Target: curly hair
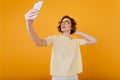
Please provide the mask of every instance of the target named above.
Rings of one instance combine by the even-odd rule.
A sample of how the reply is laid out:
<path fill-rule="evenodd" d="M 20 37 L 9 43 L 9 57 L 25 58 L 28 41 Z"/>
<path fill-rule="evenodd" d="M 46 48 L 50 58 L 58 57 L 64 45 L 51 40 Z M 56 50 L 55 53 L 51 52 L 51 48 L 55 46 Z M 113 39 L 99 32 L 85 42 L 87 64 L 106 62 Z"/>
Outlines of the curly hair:
<path fill-rule="evenodd" d="M 74 19 L 66 15 L 62 17 L 61 21 L 59 21 L 58 31 L 63 33 L 61 30 L 61 24 L 64 18 L 68 18 L 71 22 L 71 26 L 72 30 L 71 30 L 70 34 L 72 34 L 76 31 L 76 27 L 75 27 L 77 23 L 76 23 Z"/>

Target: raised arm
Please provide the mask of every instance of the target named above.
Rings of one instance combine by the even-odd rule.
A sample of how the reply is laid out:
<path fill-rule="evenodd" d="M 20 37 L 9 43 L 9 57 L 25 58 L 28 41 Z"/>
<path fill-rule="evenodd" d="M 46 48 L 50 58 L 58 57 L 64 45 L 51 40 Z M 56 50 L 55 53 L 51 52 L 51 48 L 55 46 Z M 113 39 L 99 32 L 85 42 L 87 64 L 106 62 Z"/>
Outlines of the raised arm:
<path fill-rule="evenodd" d="M 39 11 L 34 9 L 32 9 L 28 11 L 25 15 L 26 27 L 29 33 L 29 34 L 33 41 L 36 45 L 37 46 L 46 46 L 47 45 L 47 41 L 44 39 L 40 39 L 35 32 L 33 28 L 33 24 L 32 26 L 34 19 L 37 17 L 33 17 L 37 15 L 38 15 Z"/>
<path fill-rule="evenodd" d="M 92 44 L 96 43 L 97 40 L 93 37 L 89 35 L 79 31 L 76 31 L 74 34 L 81 36 L 87 40 L 86 44 Z"/>

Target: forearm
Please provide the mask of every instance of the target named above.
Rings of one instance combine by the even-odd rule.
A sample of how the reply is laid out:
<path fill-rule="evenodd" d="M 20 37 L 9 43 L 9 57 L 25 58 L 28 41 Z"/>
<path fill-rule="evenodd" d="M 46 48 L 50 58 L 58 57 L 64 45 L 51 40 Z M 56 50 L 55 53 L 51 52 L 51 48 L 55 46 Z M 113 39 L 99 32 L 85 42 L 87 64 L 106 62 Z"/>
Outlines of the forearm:
<path fill-rule="evenodd" d="M 85 33 L 78 31 L 76 31 L 75 34 L 76 34 L 83 37 L 84 38 L 89 41 L 93 43 L 96 43 L 97 40 L 93 37 Z"/>
<path fill-rule="evenodd" d="M 35 32 L 33 28 L 32 23 L 31 21 L 26 21 L 26 27 L 30 35 L 30 36 L 35 44 L 38 45 L 40 44 L 40 40 L 36 33 Z"/>

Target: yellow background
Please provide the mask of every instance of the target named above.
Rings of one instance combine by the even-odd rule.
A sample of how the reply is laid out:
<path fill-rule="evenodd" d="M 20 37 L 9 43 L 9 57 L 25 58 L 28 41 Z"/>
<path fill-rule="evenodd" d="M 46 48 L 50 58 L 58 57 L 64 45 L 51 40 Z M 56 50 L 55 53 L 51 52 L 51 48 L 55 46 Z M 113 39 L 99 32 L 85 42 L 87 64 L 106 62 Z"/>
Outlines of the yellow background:
<path fill-rule="evenodd" d="M 39 36 L 40 37 L 44 38 L 48 36 L 53 34 L 58 33 L 57 28 L 58 22 L 64 15 L 68 15 L 72 17 L 76 20 L 78 29 L 79 30 L 95 37 L 98 41 L 96 44 L 87 46 L 81 47 L 83 63 L 83 73 L 79 74 L 79 76 L 80 80 L 120 80 L 120 26 L 120 1 L 118 0 L 44 0 L 44 3 L 41 9 L 40 13 L 38 17 L 34 22 L 34 29 L 35 31 Z M 8 79 L 16 80 L 21 79 L 21 80 L 25 79 L 34 80 L 49 80 L 52 78 L 49 74 L 49 67 L 51 51 L 51 47 L 37 47 L 32 41 L 27 31 L 25 23 L 24 14 L 34 5 L 35 1 L 36 0 L 1 0 L 0 3 L 0 79 Z"/>

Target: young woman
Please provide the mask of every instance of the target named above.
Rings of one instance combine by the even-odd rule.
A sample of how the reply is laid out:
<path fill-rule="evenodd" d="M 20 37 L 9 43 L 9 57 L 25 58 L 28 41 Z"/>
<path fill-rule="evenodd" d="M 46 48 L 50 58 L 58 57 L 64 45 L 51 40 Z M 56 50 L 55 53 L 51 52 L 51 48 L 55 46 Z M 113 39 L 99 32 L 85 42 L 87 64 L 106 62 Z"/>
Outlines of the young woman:
<path fill-rule="evenodd" d="M 64 16 L 61 20 L 58 27 L 58 31 L 62 32 L 60 33 L 62 34 L 52 35 L 44 39 L 38 37 L 34 31 L 32 25 L 35 18 L 34 16 L 38 15 L 39 11 L 34 9 L 31 9 L 25 14 L 26 24 L 27 29 L 33 41 L 36 45 L 37 46 L 44 46 L 51 45 L 52 47 L 51 61 L 50 66 L 50 75 L 52 75 L 52 80 L 78 80 L 78 76 L 77 75 L 82 72 L 82 63 L 80 50 L 80 46 L 85 45 L 93 44 L 96 43 L 96 39 L 89 35 L 82 32 L 76 30 L 76 23 L 74 19 L 68 16 Z M 79 36 L 81 36 L 84 38 L 72 38 L 69 36 L 73 34 L 75 34 Z"/>

